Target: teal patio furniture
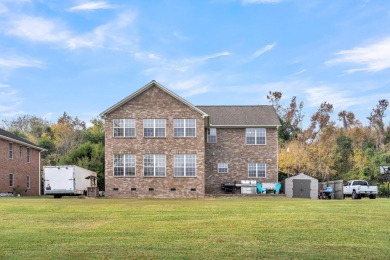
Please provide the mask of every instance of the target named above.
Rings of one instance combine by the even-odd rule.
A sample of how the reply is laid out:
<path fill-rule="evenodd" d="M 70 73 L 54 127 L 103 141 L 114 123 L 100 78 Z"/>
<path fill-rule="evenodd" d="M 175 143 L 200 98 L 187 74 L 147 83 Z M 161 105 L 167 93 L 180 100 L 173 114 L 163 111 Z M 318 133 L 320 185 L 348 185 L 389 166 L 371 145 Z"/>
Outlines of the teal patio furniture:
<path fill-rule="evenodd" d="M 267 189 L 262 187 L 261 183 L 257 183 L 256 185 L 258 193 L 261 194 L 266 194 L 267 190 Z"/>
<path fill-rule="evenodd" d="M 274 193 L 276 194 L 280 194 L 281 186 L 281 184 L 280 183 L 276 183 L 274 189 Z"/>

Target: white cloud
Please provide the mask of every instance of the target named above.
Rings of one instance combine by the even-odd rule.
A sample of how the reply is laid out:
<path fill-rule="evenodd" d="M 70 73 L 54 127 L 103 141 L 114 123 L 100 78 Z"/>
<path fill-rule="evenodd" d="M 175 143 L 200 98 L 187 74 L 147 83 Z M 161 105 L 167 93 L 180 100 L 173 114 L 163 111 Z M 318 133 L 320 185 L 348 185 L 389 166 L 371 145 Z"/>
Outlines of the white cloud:
<path fill-rule="evenodd" d="M 285 0 L 242 0 L 242 4 L 246 5 L 251 4 L 274 4 L 283 2 Z"/>
<path fill-rule="evenodd" d="M 294 76 L 299 75 L 306 72 L 308 70 L 305 69 L 303 69 L 290 75 L 288 76 Z"/>
<path fill-rule="evenodd" d="M 66 30 L 59 24 L 53 21 L 48 20 L 40 17 L 26 16 L 22 16 L 20 17 L 16 17 L 10 21 L 8 26 L 9 28 L 6 32 L 7 34 L 15 36 L 26 39 L 31 41 L 44 42 L 65 42 L 70 38 L 70 33 Z"/>
<path fill-rule="evenodd" d="M 73 12 L 80 11 L 90 11 L 102 9 L 109 9 L 113 8 L 113 6 L 105 1 L 100 1 L 96 2 L 88 2 L 70 8 L 67 10 Z"/>
<path fill-rule="evenodd" d="M 9 88 L 10 86 L 9 85 L 0 83 L 0 88 Z"/>
<path fill-rule="evenodd" d="M 308 105 L 313 107 L 317 107 L 325 101 L 333 105 L 335 109 L 346 109 L 349 107 L 357 105 L 362 103 L 362 97 L 354 97 L 352 92 L 346 91 L 340 91 L 338 87 L 319 86 L 308 88 L 304 91 L 307 95 L 306 99 L 308 100 Z"/>
<path fill-rule="evenodd" d="M 354 68 L 347 70 L 348 73 L 359 72 L 357 71 L 374 72 L 378 72 L 390 68 L 390 37 L 387 37 L 376 42 L 362 47 L 356 47 L 352 49 L 348 50 L 343 50 L 334 54 L 340 57 L 326 62 L 327 65 L 330 65 L 344 63 L 350 63 L 362 66 Z"/>
<path fill-rule="evenodd" d="M 274 47 L 276 44 L 276 42 L 272 44 L 269 44 L 260 49 L 253 53 L 251 58 L 254 59 L 255 59 L 265 53 L 269 51 L 274 48 Z"/>
<path fill-rule="evenodd" d="M 8 28 L 6 31 L 7 34 L 15 36 L 35 42 L 40 42 L 56 44 L 63 48 L 71 49 L 72 50 L 80 48 L 100 48 L 104 47 L 109 48 L 118 49 L 118 46 L 127 45 L 131 45 L 136 39 L 127 40 L 128 34 L 123 31 L 131 25 L 135 18 L 135 14 L 131 12 L 125 12 L 121 14 L 114 20 L 110 22 L 99 26 L 90 32 L 80 35 L 68 29 L 58 21 L 54 21 L 39 17 L 25 16 L 17 17 L 9 21 Z"/>
<path fill-rule="evenodd" d="M 40 61 L 35 59 L 31 59 L 20 57 L 13 57 L 1 58 L 0 56 L 0 67 L 14 69 L 26 67 L 34 67 L 39 68 L 43 67 L 43 63 Z"/>

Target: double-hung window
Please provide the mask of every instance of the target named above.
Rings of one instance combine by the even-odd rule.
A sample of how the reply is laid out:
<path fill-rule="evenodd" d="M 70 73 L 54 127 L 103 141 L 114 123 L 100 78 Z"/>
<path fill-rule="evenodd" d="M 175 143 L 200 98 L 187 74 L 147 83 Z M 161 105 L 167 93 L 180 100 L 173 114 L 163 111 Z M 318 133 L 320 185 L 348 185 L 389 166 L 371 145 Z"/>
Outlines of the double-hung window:
<path fill-rule="evenodd" d="M 215 128 L 210 128 L 208 129 L 207 130 L 207 143 L 216 143 L 217 141 L 217 129 Z"/>
<path fill-rule="evenodd" d="M 9 159 L 11 159 L 12 161 L 13 157 L 13 143 L 10 142 L 9 145 Z"/>
<path fill-rule="evenodd" d="M 174 157 L 174 176 L 177 177 L 195 177 L 196 175 L 196 155 L 192 154 L 175 154 Z"/>
<path fill-rule="evenodd" d="M 174 137 L 195 137 L 196 135 L 196 120 L 194 119 L 174 119 Z"/>
<path fill-rule="evenodd" d="M 266 129 L 264 128 L 247 128 L 246 131 L 246 144 L 259 145 L 265 145 L 266 143 Z"/>
<path fill-rule="evenodd" d="M 266 164 L 264 163 L 248 163 L 248 177 L 253 178 L 265 178 L 266 176 Z"/>
<path fill-rule="evenodd" d="M 18 147 L 20 148 L 19 151 L 20 159 L 22 159 L 23 155 L 22 157 L 23 153 L 23 146 L 21 145 Z"/>
<path fill-rule="evenodd" d="M 118 154 L 114 155 L 114 176 L 117 177 L 122 177 L 135 176 L 135 155 L 131 154 Z"/>
<path fill-rule="evenodd" d="M 218 163 L 218 173 L 228 173 L 228 163 Z"/>
<path fill-rule="evenodd" d="M 135 137 L 135 119 L 114 119 L 113 122 L 114 137 Z"/>
<path fill-rule="evenodd" d="M 143 122 L 144 133 L 144 137 L 165 137 L 166 127 L 166 120 L 164 119 L 144 119 Z"/>
<path fill-rule="evenodd" d="M 147 177 L 165 177 L 166 159 L 166 155 L 162 154 L 148 154 L 144 155 L 144 176 Z"/>

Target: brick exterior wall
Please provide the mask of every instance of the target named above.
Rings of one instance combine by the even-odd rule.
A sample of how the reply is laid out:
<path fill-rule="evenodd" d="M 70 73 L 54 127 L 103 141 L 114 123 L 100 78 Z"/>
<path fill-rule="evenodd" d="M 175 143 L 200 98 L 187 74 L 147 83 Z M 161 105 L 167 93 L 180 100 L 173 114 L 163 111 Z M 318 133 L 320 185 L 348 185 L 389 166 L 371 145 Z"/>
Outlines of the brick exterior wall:
<path fill-rule="evenodd" d="M 13 159 L 9 159 L 9 145 L 10 141 L 0 138 L 0 193 L 11 193 L 15 190 L 20 190 L 22 196 L 36 196 L 40 194 L 39 189 L 39 178 L 40 168 L 39 159 L 39 150 L 30 147 L 30 163 L 27 162 L 27 147 L 24 145 L 22 145 L 22 159 L 20 156 L 20 144 L 13 141 Z M 13 174 L 14 178 L 14 183 L 13 187 L 10 187 L 10 174 Z M 27 189 L 27 176 L 30 176 L 30 189 Z"/>
<path fill-rule="evenodd" d="M 163 91 L 159 88 L 153 86 L 132 99 L 106 116 L 105 121 L 105 128 L 106 132 L 105 143 L 105 195 L 109 197 L 136 198 L 146 198 L 151 197 L 155 198 L 194 197 L 203 197 L 205 193 L 205 151 L 204 120 L 201 114 Z M 166 177 L 144 177 L 143 170 L 143 158 L 144 154 L 166 154 Z M 196 154 L 196 177 L 174 177 L 173 160 L 174 154 Z M 113 162 L 113 158 L 114 154 L 134 154 L 136 157 L 136 172 L 135 177 L 114 177 Z M 154 119 L 166 119 L 166 138 L 143 138 L 143 119 Z M 183 119 L 185 118 L 196 119 L 196 137 L 180 138 L 173 137 L 173 119 Z M 136 125 L 136 137 L 130 138 L 121 138 L 113 137 L 113 119 L 126 119 L 129 118 L 135 119 Z M 155 189 L 152 191 L 148 190 L 151 188 Z M 174 192 L 170 189 L 176 189 Z"/>
<path fill-rule="evenodd" d="M 277 157 L 278 145 L 277 128 L 270 128 L 266 129 L 266 145 L 246 145 L 246 128 L 237 129 L 225 128 L 217 128 L 217 143 L 206 143 L 206 174 L 205 187 L 206 193 L 221 193 L 221 184 L 227 182 L 235 182 L 240 183 L 241 180 L 255 180 L 260 183 L 267 182 L 276 183 L 278 180 Z M 248 163 L 266 163 L 266 178 L 248 178 Z M 218 173 L 218 163 L 228 163 L 228 173 Z"/>

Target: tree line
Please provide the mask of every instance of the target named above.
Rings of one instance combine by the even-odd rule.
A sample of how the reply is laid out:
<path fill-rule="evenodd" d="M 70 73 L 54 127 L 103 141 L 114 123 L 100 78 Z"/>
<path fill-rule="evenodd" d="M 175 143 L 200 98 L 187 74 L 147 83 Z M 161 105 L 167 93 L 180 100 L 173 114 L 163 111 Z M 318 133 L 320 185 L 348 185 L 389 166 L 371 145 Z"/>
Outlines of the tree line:
<path fill-rule="evenodd" d="M 282 175 L 294 175 L 302 172 L 323 181 L 328 180 L 340 180 L 361 179 L 376 183 L 385 181 L 381 177 L 379 166 L 390 165 L 390 126 L 385 124 L 386 111 L 390 103 L 385 99 L 379 100 L 376 106 L 367 117 L 369 125 L 365 126 L 356 118 L 353 112 L 342 110 L 336 116 L 340 124 L 331 120 L 334 109 L 333 105 L 327 102 L 323 102 L 318 109 L 310 118 L 310 123 L 306 128 L 302 127 L 303 115 L 303 102 L 298 102 L 294 95 L 286 107 L 281 104 L 283 94 L 279 92 L 269 92 L 267 99 L 276 109 L 282 125 L 279 129 L 279 170 Z"/>
<path fill-rule="evenodd" d="M 104 190 L 104 142 L 105 138 L 104 131 L 104 122 L 100 119 L 95 119 L 91 120 L 91 126 L 87 127 L 86 123 L 77 117 L 73 117 L 64 112 L 62 116 L 59 117 L 55 123 L 50 122 L 37 116 L 23 115 L 11 120 L 2 120 L 1 127 L 10 132 L 26 139 L 45 149 L 41 154 L 42 166 L 59 165 L 76 165 L 96 172 L 98 177 L 98 186 L 100 190 Z"/>

